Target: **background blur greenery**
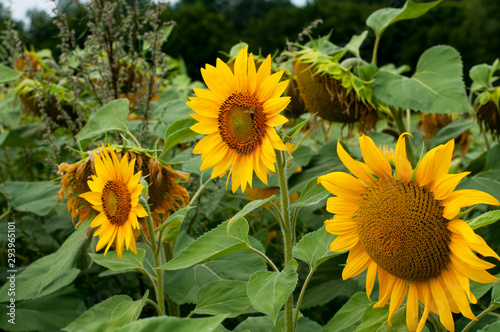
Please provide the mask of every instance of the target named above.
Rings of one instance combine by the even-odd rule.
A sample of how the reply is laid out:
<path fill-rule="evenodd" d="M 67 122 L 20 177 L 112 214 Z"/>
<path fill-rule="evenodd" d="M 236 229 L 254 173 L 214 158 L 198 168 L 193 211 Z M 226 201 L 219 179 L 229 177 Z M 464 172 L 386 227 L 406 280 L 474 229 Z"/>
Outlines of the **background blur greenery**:
<path fill-rule="evenodd" d="M 401 7 L 405 2 L 401 0 L 309 0 L 304 7 L 297 7 L 288 0 L 181 0 L 172 5 L 163 16 L 164 21 L 174 20 L 177 25 L 163 51 L 176 58 L 182 57 L 187 66 L 189 76 L 194 79 L 201 79 L 199 68 L 219 56 L 221 51 L 229 51 L 231 46 L 241 41 L 248 43 L 253 53 L 274 54 L 286 47 L 286 41 L 296 41 L 299 33 L 313 21 L 319 18 L 324 22 L 311 32 L 314 38 L 326 35 L 333 29 L 331 41 L 338 45 L 346 44 L 352 36 L 366 30 L 365 21 L 371 12 L 383 7 Z M 438 44 L 445 44 L 457 48 L 463 57 L 465 74 L 474 65 L 480 63 L 490 63 L 497 58 L 500 47 L 500 21 L 495 13 L 500 13 L 500 2 L 496 0 L 448 0 L 420 19 L 400 22 L 386 32 L 379 49 L 379 64 L 392 63 L 400 65 L 417 62 L 422 50 Z M 51 49 L 57 61 L 60 50 L 56 47 L 59 43 L 57 27 L 53 23 L 53 18 L 42 11 L 33 10 L 28 13 L 30 24 L 26 26 L 21 22 L 17 22 L 21 40 L 29 49 L 32 45 L 36 50 Z M 64 10 L 82 46 L 88 32 L 87 19 L 85 11 L 70 0 L 65 0 Z M 367 52 L 373 48 L 374 36 L 370 34 L 361 49 Z M 6 7 L 0 4 L 0 29 L 3 29 L 7 14 Z M 145 0 L 129 0 L 130 4 L 137 1 L 141 4 Z M 469 77 L 465 75 L 466 84 Z"/>

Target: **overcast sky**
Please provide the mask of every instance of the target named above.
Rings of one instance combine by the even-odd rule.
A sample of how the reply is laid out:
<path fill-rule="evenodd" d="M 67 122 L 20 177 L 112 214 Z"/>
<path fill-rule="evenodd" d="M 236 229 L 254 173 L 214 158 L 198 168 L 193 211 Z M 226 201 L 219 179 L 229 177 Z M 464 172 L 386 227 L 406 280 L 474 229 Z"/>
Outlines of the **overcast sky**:
<path fill-rule="evenodd" d="M 28 23 L 26 16 L 26 12 L 30 9 L 36 8 L 45 10 L 46 12 L 50 13 L 54 7 L 54 2 L 50 0 L 0 0 L 4 7 L 10 7 L 12 10 L 13 19 L 18 20 L 22 20 Z M 305 4 L 307 0 L 290 0 L 299 7 Z"/>

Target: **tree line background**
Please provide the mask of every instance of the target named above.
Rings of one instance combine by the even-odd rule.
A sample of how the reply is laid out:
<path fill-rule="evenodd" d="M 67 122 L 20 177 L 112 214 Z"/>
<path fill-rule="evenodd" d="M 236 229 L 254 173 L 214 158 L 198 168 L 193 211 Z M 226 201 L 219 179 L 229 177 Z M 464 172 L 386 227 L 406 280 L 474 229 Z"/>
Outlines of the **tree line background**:
<path fill-rule="evenodd" d="M 383 7 L 402 7 L 404 0 L 309 0 L 304 7 L 297 7 L 288 0 L 181 0 L 171 5 L 162 20 L 177 22 L 163 52 L 177 58 L 184 58 L 188 75 L 194 79 L 201 79 L 199 68 L 208 63 L 215 63 L 215 57 L 221 57 L 221 51 L 229 52 L 231 46 L 241 41 L 248 43 L 251 52 L 265 54 L 277 54 L 287 47 L 287 42 L 298 41 L 298 34 L 312 22 L 320 18 L 323 22 L 310 32 L 313 38 L 333 32 L 330 41 L 338 45 L 346 44 L 352 36 L 366 30 L 365 21 L 371 12 Z M 500 56 L 500 21 L 495 13 L 500 13 L 500 2 L 496 0 L 447 0 L 419 19 L 400 22 L 385 32 L 379 49 L 378 64 L 394 63 L 398 66 L 406 64 L 414 65 L 423 51 L 433 45 L 442 44 L 453 46 L 461 53 L 464 64 L 464 79 L 468 80 L 468 71 L 474 64 L 491 63 Z M 54 18 L 42 11 L 32 10 L 27 14 L 31 23 L 26 26 L 21 22 L 15 22 L 16 30 L 20 31 L 20 39 L 28 48 L 52 50 L 54 57 L 58 57 L 59 31 L 53 23 Z M 61 0 L 60 4 L 75 32 L 77 40 L 82 45 L 88 32 L 86 12 L 81 5 L 76 5 L 70 0 Z M 363 58 L 369 59 L 371 55 L 362 53 L 371 49 L 375 38 L 371 34 L 361 49 Z M 0 29 L 4 29 L 8 15 L 7 8 L 0 3 Z M 140 7 L 146 0 L 130 0 L 130 5 L 137 1 Z"/>

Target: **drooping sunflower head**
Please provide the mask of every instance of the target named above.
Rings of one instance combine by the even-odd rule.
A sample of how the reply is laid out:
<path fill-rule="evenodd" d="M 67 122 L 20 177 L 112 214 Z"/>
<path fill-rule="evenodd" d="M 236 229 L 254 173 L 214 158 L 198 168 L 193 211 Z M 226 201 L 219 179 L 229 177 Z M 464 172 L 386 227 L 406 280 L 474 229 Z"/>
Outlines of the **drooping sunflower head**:
<path fill-rule="evenodd" d="M 187 104 L 195 113 L 190 115 L 199 122 L 191 127 L 193 131 L 207 136 L 200 140 L 193 150 L 194 154 L 201 154 L 202 162 L 201 171 L 213 167 L 212 177 L 223 177 L 228 171 L 231 178 L 232 191 L 235 192 L 240 186 L 243 192 L 248 184 L 252 186 L 253 171 L 261 181 L 267 184 L 267 170 L 275 171 L 275 154 L 274 149 L 285 150 L 285 146 L 274 128 L 287 122 L 286 118 L 279 113 L 290 103 L 290 97 L 281 97 L 287 86 L 288 81 L 279 82 L 283 72 L 271 74 L 271 56 L 267 57 L 257 71 L 252 54 L 248 55 L 246 47 L 239 52 L 234 64 L 234 72 L 219 58 L 215 67 L 207 64 L 206 68 L 202 68 L 201 72 L 208 89 L 193 89 L 198 97 L 191 97 Z"/>
<path fill-rule="evenodd" d="M 498 87 L 482 92 L 477 98 L 474 107 L 476 112 L 476 116 L 482 130 L 484 131 L 488 131 L 499 140 L 500 138 L 500 87 Z"/>
<path fill-rule="evenodd" d="M 359 141 L 364 162 L 354 160 L 339 143 L 336 148 L 339 158 L 353 175 L 342 172 L 335 172 L 319 177 L 318 181 L 336 197 L 329 198 L 326 210 L 335 214 L 333 219 L 325 221 L 327 231 L 338 236 L 331 244 L 330 249 L 335 252 L 350 250 L 342 276 L 346 279 L 353 277 L 367 269 L 366 290 L 369 297 L 373 288 L 377 274 L 380 288 L 378 301 L 374 307 L 384 307 L 390 299 L 389 322 L 406 297 L 406 320 L 410 331 L 422 331 L 430 311 L 439 315 L 441 323 L 450 331 L 454 330 L 452 312 L 460 312 L 469 319 L 476 319 L 468 303 L 476 301 L 469 288 L 469 279 L 484 283 L 498 280 L 485 270 L 495 266 L 479 258 L 474 251 L 483 256 L 500 258 L 467 223 L 457 218 L 462 207 L 480 204 L 500 205 L 499 201 L 489 194 L 475 190 L 454 190 L 458 184 L 469 172 L 457 174 L 448 174 L 455 144 L 452 140 L 429 151 L 414 170 L 406 157 L 405 134 L 399 137 L 393 158 L 393 167 L 380 148 L 367 136 L 360 137 Z M 418 301 L 423 304 L 425 309 L 419 322 Z"/>
<path fill-rule="evenodd" d="M 371 79 L 367 79 L 366 75 L 362 77 L 355 74 L 355 68 L 360 67 L 367 64 L 355 62 L 350 58 L 340 62 L 346 51 L 329 55 L 315 48 L 302 47 L 303 49 L 294 53 L 295 59 L 293 63 L 294 73 L 300 95 L 304 102 L 307 109 L 310 113 L 316 113 L 322 118 L 329 121 L 349 124 L 349 128 L 353 128 L 353 123 L 357 123 L 360 131 L 374 130 L 378 117 L 377 108 L 383 106 L 374 99 Z"/>
<path fill-rule="evenodd" d="M 142 171 L 134 173 L 135 160 L 129 161 L 126 155 L 119 161 L 115 153 L 110 146 L 109 153 L 103 145 L 98 154 L 94 151 L 94 160 L 96 175 L 92 175 L 92 180 L 88 180 L 89 191 L 78 196 L 87 200 L 98 213 L 91 223 L 91 228 L 99 228 L 94 232 L 94 236 L 99 236 L 96 251 L 106 246 L 105 255 L 112 244 L 115 246 L 119 258 L 122 258 L 124 246 L 136 253 L 136 237 L 133 229 L 139 230 L 138 218 L 145 217 L 149 214 L 138 201 L 144 186 L 139 183 Z"/>

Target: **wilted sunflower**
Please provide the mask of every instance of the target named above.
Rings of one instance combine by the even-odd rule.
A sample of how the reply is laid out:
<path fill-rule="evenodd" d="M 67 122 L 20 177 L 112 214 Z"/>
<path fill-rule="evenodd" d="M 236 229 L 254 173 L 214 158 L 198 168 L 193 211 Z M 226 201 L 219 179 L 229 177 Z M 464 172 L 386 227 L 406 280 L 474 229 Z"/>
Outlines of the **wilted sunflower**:
<path fill-rule="evenodd" d="M 469 279 L 486 284 L 498 280 L 485 270 L 495 266 L 477 257 L 473 251 L 485 256 L 500 258 L 467 223 L 456 218 L 460 212 L 459 208 L 479 204 L 500 204 L 497 199 L 486 193 L 475 190 L 454 190 L 457 185 L 469 172 L 457 174 L 448 174 L 454 147 L 454 140 L 428 151 L 414 171 L 406 156 L 404 133 L 399 138 L 395 151 L 395 176 L 388 160 L 368 136 L 359 137 L 364 163 L 352 159 L 339 143 L 337 147 L 337 153 L 344 164 L 355 176 L 340 172 L 335 172 L 319 177 L 318 181 L 329 191 L 338 197 L 328 198 L 327 210 L 335 214 L 332 220 L 325 221 L 327 231 L 338 236 L 331 244 L 330 249 L 336 252 L 350 250 L 342 276 L 344 280 L 355 276 L 367 269 L 366 286 L 367 296 L 371 294 L 377 273 L 380 288 L 378 301 L 373 307 L 384 307 L 390 299 L 388 322 L 390 326 L 391 319 L 406 297 L 406 322 L 410 331 L 422 331 L 430 311 L 438 314 L 444 327 L 451 331 L 455 330 L 452 312 L 460 312 L 469 319 L 476 320 L 468 302 L 476 303 L 476 299 L 470 290 Z M 419 301 L 423 304 L 424 310 L 419 322 Z"/>
<path fill-rule="evenodd" d="M 224 176 L 228 170 L 231 178 L 232 189 L 233 193 L 241 186 L 242 191 L 245 191 L 247 183 L 252 187 L 252 178 L 254 170 L 261 181 L 267 184 L 267 169 L 275 171 L 275 154 L 274 149 L 281 150 L 286 149 L 275 128 L 287 122 L 286 118 L 279 114 L 290 102 L 290 97 L 280 97 L 286 89 L 288 81 L 279 82 L 283 72 L 279 72 L 271 75 L 271 56 L 267 57 L 257 71 L 252 54 L 247 55 L 247 46 L 239 52 L 234 64 L 234 73 L 222 60 L 217 59 L 216 68 L 208 64 L 200 71 L 209 90 L 203 89 L 193 89 L 198 97 L 191 97 L 187 105 L 197 113 L 190 115 L 199 122 L 191 127 L 194 132 L 208 136 L 200 140 L 193 150 L 194 154 L 202 154 L 202 170 L 213 167 L 211 178 Z"/>
<path fill-rule="evenodd" d="M 98 228 L 94 235 L 100 237 L 96 247 L 97 252 L 106 245 L 105 254 L 113 243 L 120 259 L 122 259 L 124 244 L 136 254 L 136 239 L 133 229 L 140 229 L 138 218 L 145 217 L 149 214 L 138 201 L 144 186 L 139 183 L 142 171 L 134 173 L 135 158 L 130 164 L 126 155 L 119 161 L 114 151 L 111 148 L 109 154 L 103 144 L 99 155 L 94 152 L 94 159 L 96 175 L 92 175 L 92 180 L 88 181 L 88 185 L 91 191 L 78 195 L 90 203 L 99 214 L 94 218 L 91 224 L 91 228 Z"/>
<path fill-rule="evenodd" d="M 179 184 L 178 181 L 184 182 L 189 179 L 189 174 L 181 171 L 175 170 L 170 166 L 161 162 L 156 158 L 150 155 L 146 150 L 135 148 L 124 149 L 119 147 L 111 147 L 119 160 L 126 156 L 129 160 L 135 159 L 134 169 L 134 173 L 141 171 L 148 184 L 148 203 L 150 207 L 155 228 L 159 226 L 171 213 L 186 205 L 189 201 L 189 194 L 186 189 Z M 67 192 L 67 202 L 68 210 L 71 214 L 73 222 L 78 215 L 79 219 L 76 227 L 83 221 L 90 217 L 95 212 L 90 203 L 78 195 L 90 191 L 87 181 L 90 180 L 92 175 L 96 175 L 95 164 L 95 160 L 93 152 L 89 152 L 89 157 L 84 158 L 79 162 L 74 164 L 62 163 L 59 167 L 58 174 L 64 173 L 61 182 L 61 189 L 57 195 L 58 199 L 64 200 Z M 148 237 L 148 232 L 145 220 L 140 217 L 139 222 L 143 227 L 145 233 Z M 136 232 L 137 238 L 140 232 Z"/>

